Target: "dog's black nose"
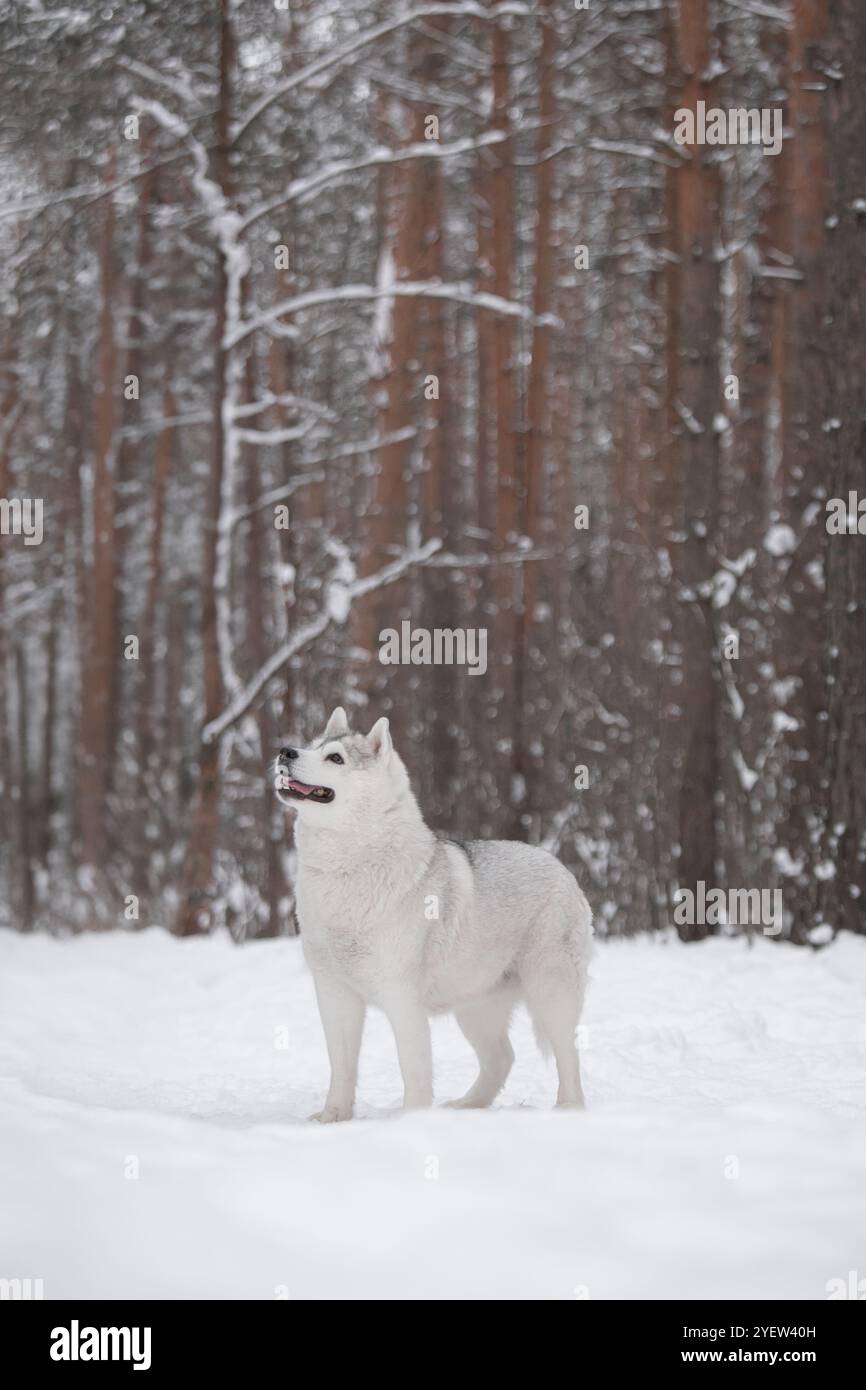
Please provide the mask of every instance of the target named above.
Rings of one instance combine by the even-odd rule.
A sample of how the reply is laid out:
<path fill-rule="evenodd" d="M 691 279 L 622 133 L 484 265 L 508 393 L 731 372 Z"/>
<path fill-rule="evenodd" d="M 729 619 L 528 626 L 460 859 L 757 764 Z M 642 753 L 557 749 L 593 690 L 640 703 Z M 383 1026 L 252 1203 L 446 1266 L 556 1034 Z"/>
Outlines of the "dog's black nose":
<path fill-rule="evenodd" d="M 299 752 L 295 749 L 290 747 L 281 748 L 279 756 L 281 760 L 289 762 L 297 758 Z"/>

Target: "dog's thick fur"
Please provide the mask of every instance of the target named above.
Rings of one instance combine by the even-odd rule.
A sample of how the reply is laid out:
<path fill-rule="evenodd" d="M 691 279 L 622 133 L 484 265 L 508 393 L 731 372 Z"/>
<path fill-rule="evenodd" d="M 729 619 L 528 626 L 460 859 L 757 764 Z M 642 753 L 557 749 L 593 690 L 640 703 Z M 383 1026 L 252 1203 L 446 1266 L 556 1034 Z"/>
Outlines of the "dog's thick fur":
<path fill-rule="evenodd" d="M 478 1056 L 480 1075 L 458 1106 L 489 1106 L 505 1082 L 514 1058 L 508 1035 L 510 1014 L 519 998 L 527 1003 L 540 1043 L 553 1049 L 559 1074 L 558 1105 L 583 1105 L 575 1032 L 585 993 L 592 932 L 590 906 L 571 874 L 545 850 L 510 841 L 457 842 L 436 836 L 423 822 L 404 764 L 392 745 L 386 718 L 378 720 L 367 736 L 351 732 L 341 707 L 331 715 L 323 737 L 307 750 L 285 749 L 277 761 L 276 789 L 281 801 L 297 810 L 297 908 L 305 956 L 312 970 L 331 1064 L 331 1083 L 319 1121 L 349 1120 L 353 1107 L 365 1007 L 375 1005 L 385 1011 L 394 1031 L 404 1085 L 404 1107 L 429 1107 L 434 1093 L 428 1014 L 451 1010 Z M 334 792 L 328 803 L 307 799 L 312 789 L 318 797 Z"/>

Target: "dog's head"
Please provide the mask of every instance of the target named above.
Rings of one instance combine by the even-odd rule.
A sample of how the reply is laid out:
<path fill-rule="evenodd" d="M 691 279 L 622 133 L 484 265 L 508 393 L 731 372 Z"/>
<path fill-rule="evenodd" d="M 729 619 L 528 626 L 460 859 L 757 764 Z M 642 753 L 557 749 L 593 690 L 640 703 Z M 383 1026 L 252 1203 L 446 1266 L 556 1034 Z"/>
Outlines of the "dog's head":
<path fill-rule="evenodd" d="M 299 811 L 306 824 L 334 826 L 357 821 L 358 817 L 377 817 L 392 807 L 409 786 L 406 769 L 392 745 L 387 717 L 378 719 L 366 735 L 350 731 L 344 708 L 338 707 L 332 712 L 322 736 L 308 748 L 284 747 L 277 757 L 275 767 L 275 789 L 280 802 Z"/>

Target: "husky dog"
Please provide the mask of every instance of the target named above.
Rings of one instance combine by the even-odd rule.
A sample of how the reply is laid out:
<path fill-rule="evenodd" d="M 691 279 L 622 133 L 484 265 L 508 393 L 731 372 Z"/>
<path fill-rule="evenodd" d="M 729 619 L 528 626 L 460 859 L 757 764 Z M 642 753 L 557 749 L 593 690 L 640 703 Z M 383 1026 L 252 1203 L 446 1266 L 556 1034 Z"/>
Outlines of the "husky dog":
<path fill-rule="evenodd" d="M 429 1015 L 450 1010 L 478 1056 L 479 1076 L 458 1106 L 487 1107 L 503 1086 L 515 1057 L 508 1038 L 509 1018 L 518 999 L 526 1001 L 540 1045 L 552 1048 L 559 1072 L 558 1105 L 583 1106 L 575 1032 L 583 1003 L 592 936 L 591 910 L 573 876 L 546 851 L 514 841 L 456 841 L 436 836 L 423 821 L 403 762 L 393 746 L 387 718 L 380 718 L 366 736 L 350 731 L 344 709 L 334 710 L 322 737 L 308 749 L 283 748 L 277 758 L 275 786 L 281 802 L 297 810 L 297 909 L 306 959 L 311 967 L 331 1065 L 331 1080 L 324 1108 L 315 1118 L 325 1123 L 352 1118 L 365 1007 L 381 1007 L 394 1030 L 407 1109 L 432 1105 L 433 1087 Z"/>

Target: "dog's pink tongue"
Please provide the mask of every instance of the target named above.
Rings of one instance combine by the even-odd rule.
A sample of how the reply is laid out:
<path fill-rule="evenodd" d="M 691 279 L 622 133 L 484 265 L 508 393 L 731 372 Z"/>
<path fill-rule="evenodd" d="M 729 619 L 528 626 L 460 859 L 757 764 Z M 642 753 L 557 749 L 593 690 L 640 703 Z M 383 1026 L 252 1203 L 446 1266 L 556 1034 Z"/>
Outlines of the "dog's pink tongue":
<path fill-rule="evenodd" d="M 288 789 L 293 789 L 305 794 L 311 793 L 314 789 L 311 785 L 305 784 L 295 779 L 286 779 Z"/>

